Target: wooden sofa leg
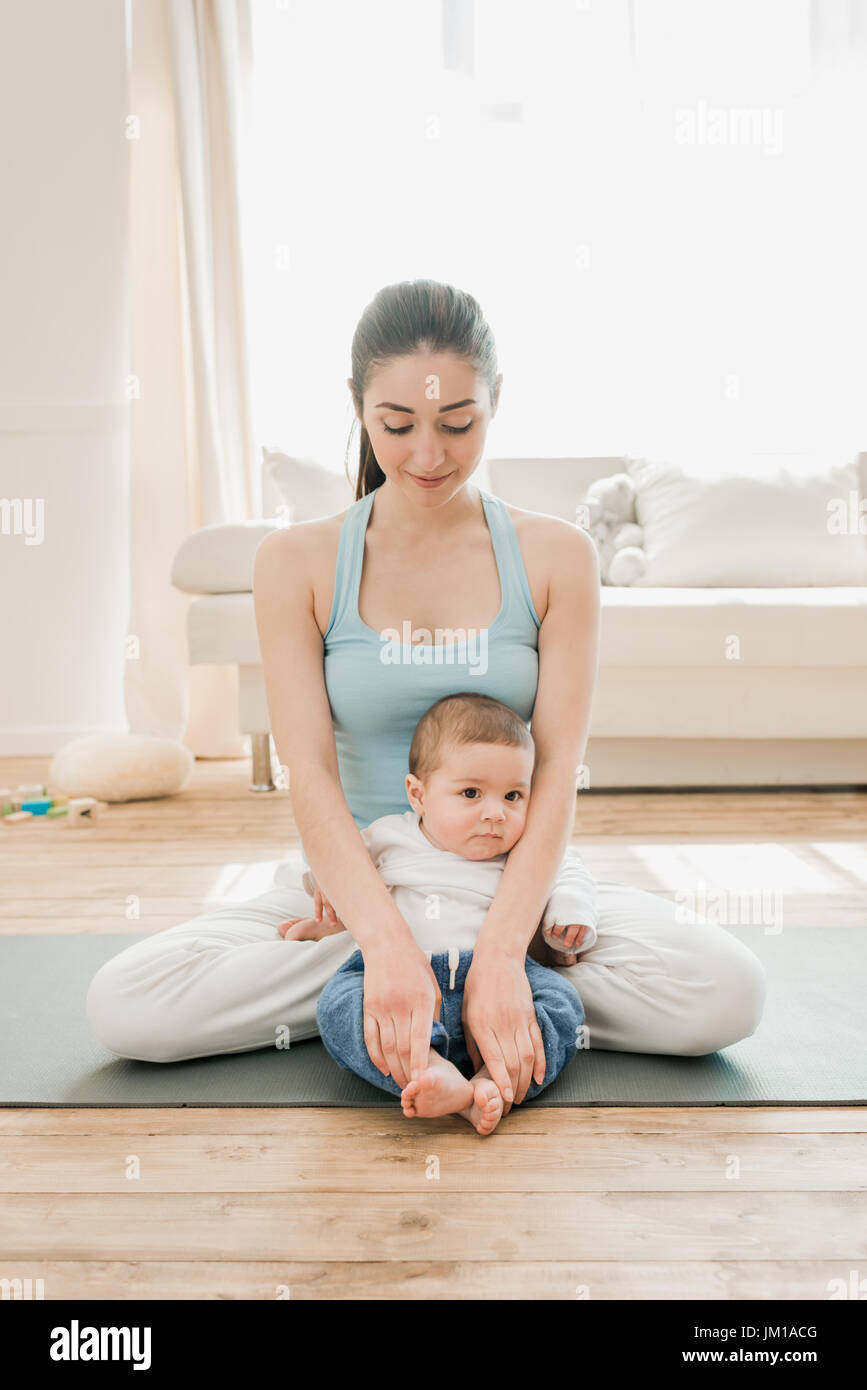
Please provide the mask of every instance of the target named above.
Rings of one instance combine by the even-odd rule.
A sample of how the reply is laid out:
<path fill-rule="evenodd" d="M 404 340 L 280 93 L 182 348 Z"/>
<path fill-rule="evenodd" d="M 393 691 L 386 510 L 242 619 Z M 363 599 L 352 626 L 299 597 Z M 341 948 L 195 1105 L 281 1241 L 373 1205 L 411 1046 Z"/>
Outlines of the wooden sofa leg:
<path fill-rule="evenodd" d="M 252 764 L 252 779 L 250 785 L 250 790 L 259 792 L 276 790 L 272 777 L 272 771 L 270 741 L 270 734 L 266 732 L 251 734 Z"/>

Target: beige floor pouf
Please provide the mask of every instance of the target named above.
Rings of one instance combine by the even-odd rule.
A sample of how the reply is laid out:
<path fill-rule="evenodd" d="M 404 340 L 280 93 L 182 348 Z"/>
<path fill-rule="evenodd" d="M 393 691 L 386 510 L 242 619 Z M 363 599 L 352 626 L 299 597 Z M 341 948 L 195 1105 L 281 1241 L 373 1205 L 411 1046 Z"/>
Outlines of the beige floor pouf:
<path fill-rule="evenodd" d="M 104 802 L 124 802 L 133 800 L 159 798 L 175 794 L 185 786 L 192 775 L 194 757 L 190 749 L 167 738 L 118 733 L 83 736 L 68 743 L 55 755 L 50 768 L 50 784 L 72 797 L 95 797 Z"/>

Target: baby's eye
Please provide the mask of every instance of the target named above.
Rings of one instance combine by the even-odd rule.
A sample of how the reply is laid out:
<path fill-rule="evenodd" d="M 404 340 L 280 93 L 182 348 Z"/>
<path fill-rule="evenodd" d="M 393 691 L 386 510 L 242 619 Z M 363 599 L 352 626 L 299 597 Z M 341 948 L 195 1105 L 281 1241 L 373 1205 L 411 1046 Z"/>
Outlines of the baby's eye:
<path fill-rule="evenodd" d="M 520 799 L 522 794 L 518 791 L 513 791 L 515 792 L 510 792 L 506 794 L 507 798 L 512 797 L 516 797 L 514 798 Z"/>
<path fill-rule="evenodd" d="M 461 795 L 465 797 L 468 792 L 472 795 L 467 799 L 475 799 L 475 794 L 477 789 L 473 788 L 467 788 L 462 791 Z"/>

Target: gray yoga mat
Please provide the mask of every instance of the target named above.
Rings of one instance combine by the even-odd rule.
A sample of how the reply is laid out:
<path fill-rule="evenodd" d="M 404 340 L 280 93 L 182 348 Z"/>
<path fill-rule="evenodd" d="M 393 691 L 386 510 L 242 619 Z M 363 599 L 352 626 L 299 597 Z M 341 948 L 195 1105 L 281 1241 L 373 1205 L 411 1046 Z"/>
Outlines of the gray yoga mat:
<path fill-rule="evenodd" d="M 294 1045 L 164 1064 L 118 1059 L 93 1036 L 83 1008 L 89 982 L 101 963 L 142 937 L 138 935 L 66 935 L 0 936 L 0 1103 L 4 1106 L 104 1107 L 221 1106 L 399 1106 L 398 1099 L 338 1067 L 317 1038 Z M 867 1047 L 865 1043 L 867 928 L 786 928 L 778 935 L 764 935 L 761 927 L 729 928 L 759 956 L 768 970 L 768 998 L 762 1022 L 754 1036 L 716 1053 L 697 1058 L 586 1049 L 579 1052 L 557 1080 L 528 1105 L 582 1106 L 831 1105 L 867 1103 Z"/>

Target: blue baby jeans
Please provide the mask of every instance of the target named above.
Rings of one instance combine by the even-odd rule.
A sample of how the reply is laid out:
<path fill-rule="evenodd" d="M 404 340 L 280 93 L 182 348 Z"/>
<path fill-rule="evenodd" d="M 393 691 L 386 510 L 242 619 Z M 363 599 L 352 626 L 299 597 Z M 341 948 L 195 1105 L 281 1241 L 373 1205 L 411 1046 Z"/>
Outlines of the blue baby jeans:
<path fill-rule="evenodd" d="M 398 1096 L 402 1090 L 392 1076 L 385 1077 L 371 1061 L 363 1036 L 363 998 L 364 964 L 360 948 L 341 965 L 322 990 L 317 1007 L 317 1023 L 326 1050 L 343 1069 L 351 1070 L 369 1082 Z M 527 957 L 525 965 L 546 1056 L 546 1073 L 541 1085 L 532 1079 L 525 1098 L 529 1100 L 554 1081 L 578 1049 L 578 1033 L 584 1019 L 584 1009 L 575 988 L 555 972 Z M 442 994 L 441 1021 L 433 1020 L 430 1046 L 453 1064 L 469 1079 L 475 1070 L 466 1048 L 461 1018 L 464 984 L 473 954 L 471 950 L 432 953 L 430 963 Z"/>

